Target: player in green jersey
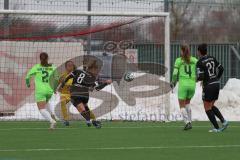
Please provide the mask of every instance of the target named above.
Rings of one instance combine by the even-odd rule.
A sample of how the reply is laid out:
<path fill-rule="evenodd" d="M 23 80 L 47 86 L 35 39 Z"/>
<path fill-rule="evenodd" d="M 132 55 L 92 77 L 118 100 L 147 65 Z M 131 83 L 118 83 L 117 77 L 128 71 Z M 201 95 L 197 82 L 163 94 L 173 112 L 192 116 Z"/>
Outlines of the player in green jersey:
<path fill-rule="evenodd" d="M 31 77 L 34 77 L 35 81 L 35 99 L 37 103 L 38 108 L 42 116 L 50 122 L 50 129 L 54 129 L 56 124 L 56 120 L 52 117 L 50 112 L 47 110 L 48 102 L 52 96 L 54 92 L 54 83 L 58 81 L 58 75 L 56 69 L 57 68 L 53 65 L 48 63 L 48 54 L 44 52 L 43 51 L 40 55 L 40 59 L 41 63 L 39 64 L 34 65 L 28 72 L 26 78 L 26 83 L 27 87 L 30 87 L 30 81 Z"/>
<path fill-rule="evenodd" d="M 175 62 L 174 69 L 172 77 L 172 81 L 171 86 L 173 89 L 176 84 L 178 80 L 179 83 L 178 88 L 178 96 L 179 104 L 182 116 L 184 121 L 186 125 L 185 124 L 184 130 L 187 130 L 192 129 L 191 121 L 191 114 L 190 101 L 193 96 L 194 96 L 196 84 L 196 67 L 197 59 L 194 57 L 190 55 L 190 50 L 188 45 L 184 44 L 181 47 L 181 57 L 177 58 Z"/>

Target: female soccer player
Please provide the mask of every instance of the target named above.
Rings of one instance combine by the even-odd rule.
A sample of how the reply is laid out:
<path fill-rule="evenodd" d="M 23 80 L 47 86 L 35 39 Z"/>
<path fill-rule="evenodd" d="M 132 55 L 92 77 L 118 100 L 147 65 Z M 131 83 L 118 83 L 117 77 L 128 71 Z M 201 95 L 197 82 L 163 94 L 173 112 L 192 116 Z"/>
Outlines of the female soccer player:
<path fill-rule="evenodd" d="M 77 69 L 67 76 L 65 80 L 62 83 L 60 89 L 64 87 L 68 80 L 73 79 L 72 85 L 70 89 L 71 97 L 71 101 L 72 103 L 86 120 L 88 125 L 90 126 L 91 114 L 91 112 L 88 106 L 89 96 L 89 91 L 94 90 L 92 89 L 100 90 L 112 82 L 111 80 L 107 80 L 104 82 L 98 85 L 98 81 L 96 81 L 99 70 L 99 68 L 96 63 L 98 63 L 95 61 L 93 62 L 87 66 L 86 70 Z M 91 123 L 97 128 L 101 128 L 101 123 L 94 118 Z"/>
<path fill-rule="evenodd" d="M 61 98 L 60 96 L 61 102 L 61 108 L 64 121 L 64 125 L 69 126 L 69 118 L 66 105 L 69 103 L 71 99 L 70 88 L 72 84 L 73 80 L 73 78 L 70 78 L 65 84 L 63 88 L 59 90 L 61 94 Z M 64 81 L 69 74 L 76 69 L 76 67 L 73 61 L 66 61 L 65 64 L 65 72 L 61 75 L 59 83 L 60 84 Z M 95 120 L 95 116 L 93 112 L 91 110 L 90 113 L 90 118 L 93 120 Z M 87 122 L 87 125 L 90 126 L 90 124 L 91 123 Z"/>
<path fill-rule="evenodd" d="M 60 97 L 61 103 L 61 109 L 64 121 L 64 125 L 69 126 L 69 118 L 67 108 L 66 106 L 68 102 L 69 104 L 70 98 L 70 90 L 69 92 L 70 87 L 72 84 L 72 79 L 70 79 L 60 91 L 61 95 Z M 61 84 L 65 79 L 72 71 L 76 69 L 76 67 L 72 61 L 66 61 L 65 64 L 65 71 L 61 76 L 59 80 L 59 84 Z"/>
<path fill-rule="evenodd" d="M 50 85 L 50 83 L 54 85 L 55 81 L 57 84 L 58 78 L 58 76 L 56 70 L 55 71 L 56 67 L 53 65 L 48 63 L 48 54 L 44 52 L 43 51 L 40 55 L 40 64 L 37 64 L 32 67 L 27 74 L 26 79 L 26 83 L 27 87 L 30 87 L 30 81 L 31 77 L 34 77 L 35 81 L 35 99 L 37 103 L 38 108 L 42 116 L 50 122 L 50 129 L 54 129 L 56 124 L 56 122 L 52 117 L 48 110 L 46 108 L 47 105 L 54 92 L 54 90 L 53 86 Z M 51 76 L 51 80 L 50 78 Z"/>
<path fill-rule="evenodd" d="M 184 44 L 181 47 L 181 57 L 177 58 L 175 62 L 174 69 L 172 77 L 172 81 L 171 86 L 173 89 L 176 84 L 178 80 L 179 83 L 178 88 L 178 96 L 179 104 L 183 119 L 185 123 L 184 131 L 185 130 L 193 129 L 192 128 L 191 121 L 191 114 L 190 101 L 193 96 L 194 96 L 196 84 L 196 72 L 195 74 L 197 60 L 196 58 L 190 55 L 190 50 L 188 45 Z"/>
<path fill-rule="evenodd" d="M 202 99 L 204 104 L 205 111 L 210 121 L 214 127 L 215 128 L 208 131 L 210 132 L 221 132 L 227 128 L 229 124 L 228 123 L 224 118 L 219 109 L 216 107 L 215 102 L 218 99 L 220 87 L 220 79 L 223 73 L 224 69 L 222 65 L 213 57 L 208 55 L 207 50 L 207 44 L 202 44 L 198 46 L 198 54 L 200 58 L 198 62 L 197 63 L 197 79 L 198 81 L 202 81 L 203 85 Z M 222 123 L 222 128 L 219 128 L 219 126 L 216 120 L 216 117 L 218 117 Z"/>

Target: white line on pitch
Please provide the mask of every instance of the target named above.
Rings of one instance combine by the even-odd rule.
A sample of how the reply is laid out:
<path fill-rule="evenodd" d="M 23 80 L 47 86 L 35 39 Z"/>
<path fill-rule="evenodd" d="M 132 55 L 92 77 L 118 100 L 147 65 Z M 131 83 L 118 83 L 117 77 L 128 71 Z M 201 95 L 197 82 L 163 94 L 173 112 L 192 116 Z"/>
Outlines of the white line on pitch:
<path fill-rule="evenodd" d="M 48 148 L 30 149 L 0 149 L 0 152 L 23 152 L 46 151 L 72 151 L 89 150 L 134 150 L 151 149 L 185 149 L 202 148 L 240 148 L 240 145 L 208 145 L 210 146 L 205 145 L 203 146 L 144 146 L 126 147 L 108 147 L 90 148 Z"/>
<path fill-rule="evenodd" d="M 125 126 L 127 127 L 103 127 L 103 129 L 139 129 L 144 128 L 142 129 L 147 128 L 182 128 L 182 126 L 133 126 L 129 127 Z M 4 131 L 19 130 L 46 130 L 47 128 L 47 127 L 45 128 L 0 128 L 0 131 Z M 72 128 L 56 128 L 56 130 L 69 130 L 76 129 L 81 129 L 81 125 L 79 128 L 78 127 Z M 210 124 L 209 126 L 192 126 L 195 128 L 210 128 Z M 240 126 L 229 126 L 229 128 L 239 128 Z"/>

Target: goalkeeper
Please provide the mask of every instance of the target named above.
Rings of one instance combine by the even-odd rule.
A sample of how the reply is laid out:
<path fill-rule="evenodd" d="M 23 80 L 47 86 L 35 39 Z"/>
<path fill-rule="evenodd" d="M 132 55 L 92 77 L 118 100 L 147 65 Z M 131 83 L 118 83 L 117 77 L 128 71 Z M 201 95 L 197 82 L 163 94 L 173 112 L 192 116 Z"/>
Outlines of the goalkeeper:
<path fill-rule="evenodd" d="M 179 82 L 178 89 L 178 97 L 180 109 L 185 125 L 184 130 L 187 130 L 192 129 L 191 121 L 191 114 L 190 101 L 193 96 L 194 96 L 196 84 L 196 67 L 197 59 L 194 57 L 190 55 L 190 50 L 188 45 L 184 44 L 181 47 L 181 57 L 177 58 L 175 62 L 171 85 L 172 89 L 176 85 L 177 81 Z"/>
<path fill-rule="evenodd" d="M 61 109 L 63 117 L 64 123 L 65 126 L 69 126 L 69 119 L 67 107 L 67 103 L 69 103 L 70 99 L 70 93 L 69 89 L 72 84 L 72 79 L 70 79 L 60 91 L 61 95 L 60 97 L 61 103 Z M 71 61 L 66 61 L 65 64 L 65 71 L 61 76 L 59 80 L 59 84 L 63 82 L 66 77 L 76 68 L 73 62 Z"/>

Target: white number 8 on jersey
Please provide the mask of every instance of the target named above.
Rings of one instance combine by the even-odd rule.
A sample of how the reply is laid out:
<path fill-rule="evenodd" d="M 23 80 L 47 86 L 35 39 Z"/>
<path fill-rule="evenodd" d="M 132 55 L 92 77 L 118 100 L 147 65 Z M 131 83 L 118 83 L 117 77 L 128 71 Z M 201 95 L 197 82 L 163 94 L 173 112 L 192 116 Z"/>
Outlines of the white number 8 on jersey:
<path fill-rule="evenodd" d="M 78 76 L 77 81 L 77 83 L 80 84 L 82 83 L 86 75 L 83 73 L 82 73 Z"/>

